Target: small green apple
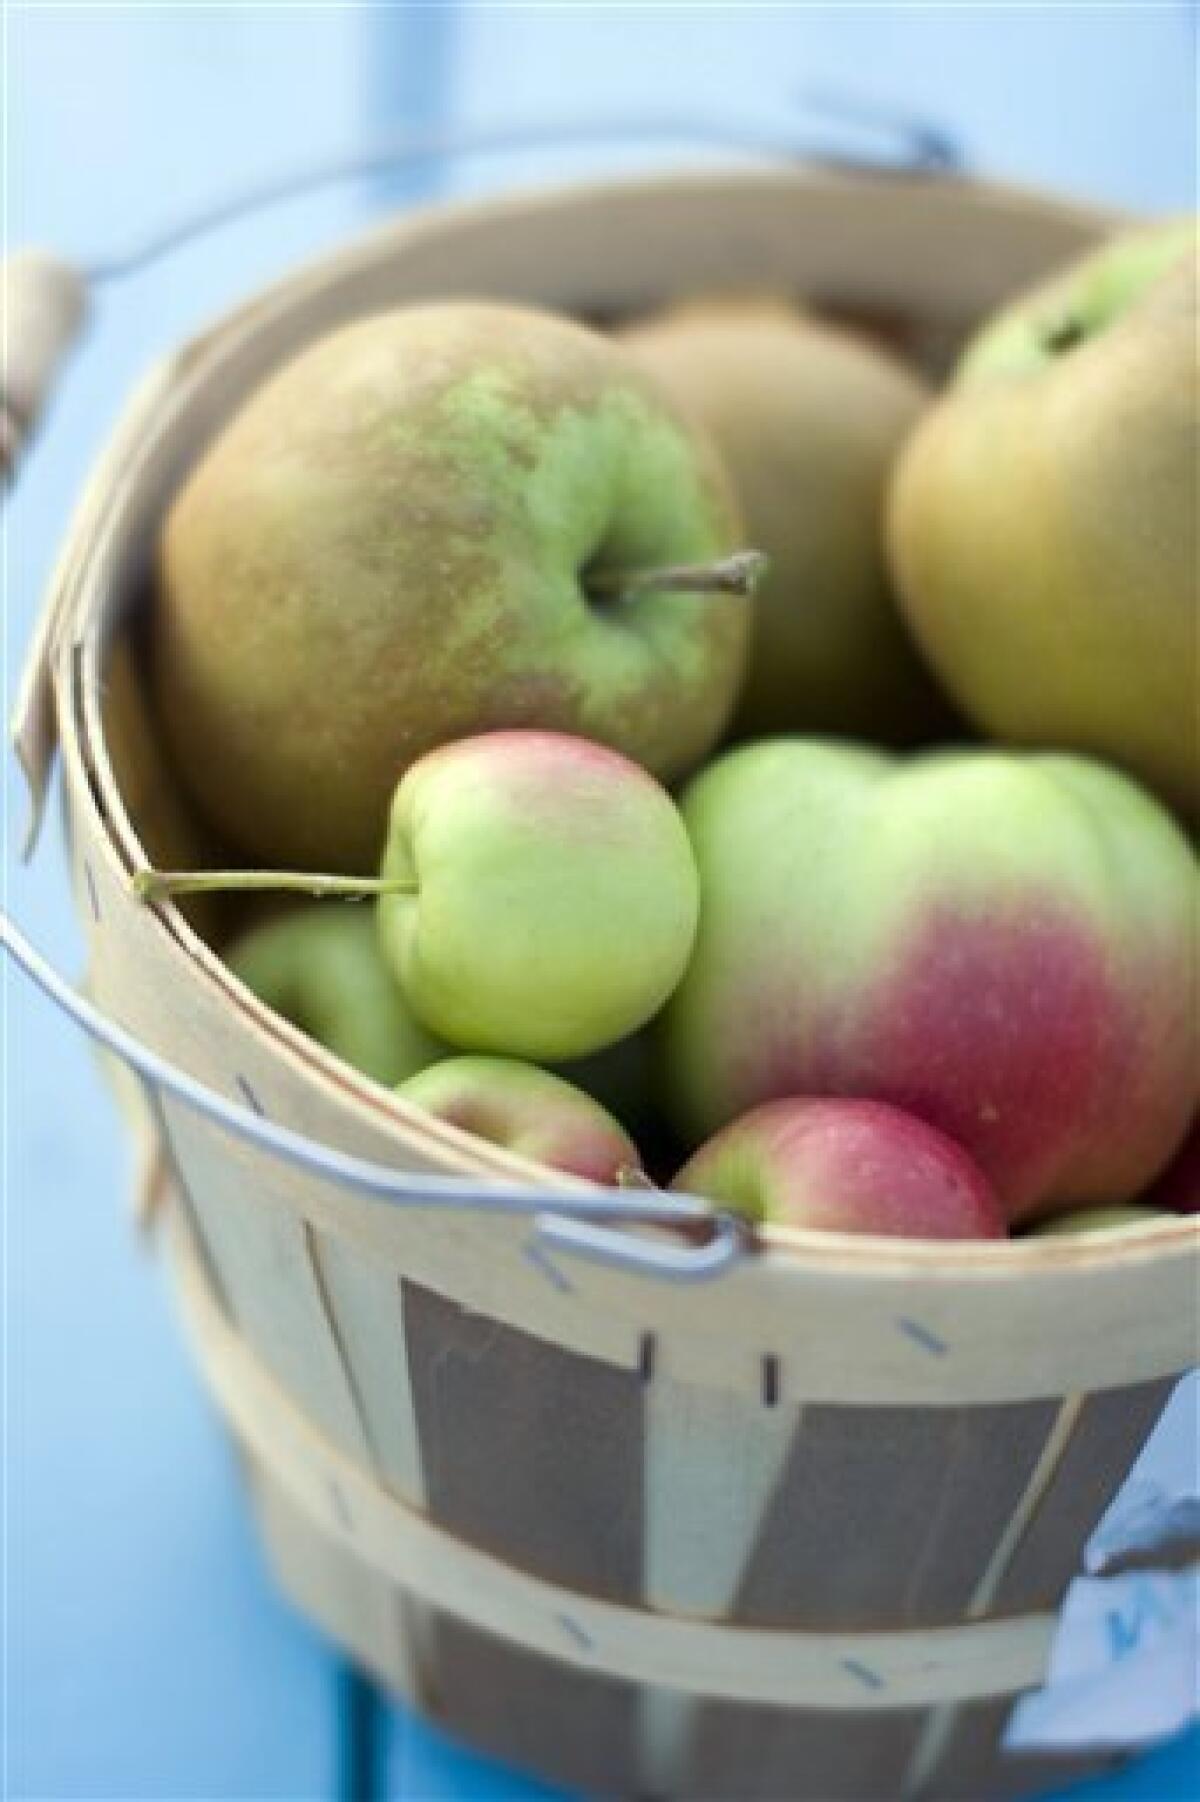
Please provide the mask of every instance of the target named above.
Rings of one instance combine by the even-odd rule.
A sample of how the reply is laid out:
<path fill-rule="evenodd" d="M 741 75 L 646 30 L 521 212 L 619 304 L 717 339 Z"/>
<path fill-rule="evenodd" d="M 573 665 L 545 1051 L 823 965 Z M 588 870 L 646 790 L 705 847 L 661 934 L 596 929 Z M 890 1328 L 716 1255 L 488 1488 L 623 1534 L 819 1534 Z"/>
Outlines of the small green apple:
<path fill-rule="evenodd" d="M 531 1160 L 607 1186 L 614 1186 L 625 1173 L 641 1170 L 638 1150 L 619 1123 L 587 1094 L 549 1071 L 516 1059 L 481 1055 L 451 1057 L 402 1082 L 396 1092 L 405 1100 L 444 1121 Z"/>
<path fill-rule="evenodd" d="M 381 954 L 373 907 L 344 902 L 305 905 L 247 932 L 225 955 L 230 968 L 267 1005 L 362 1073 L 390 1087 L 449 1053 L 413 1016 Z"/>
<path fill-rule="evenodd" d="M 1006 1227 L 1000 1204 L 980 1170 L 957 1144 L 915 1117 L 889 1105 L 862 1100 L 788 1098 L 760 1105 L 720 1131 L 699 1150 L 676 1176 L 671 1188 L 722 1203 L 755 1221 L 818 1230 L 941 1239 L 1005 1237 Z"/>
<path fill-rule="evenodd" d="M 457 1047 L 551 1061 L 583 1057 L 632 1033 L 659 1010 L 683 974 L 695 935 L 699 899 L 694 858 L 679 814 L 667 793 L 637 764 L 589 741 L 552 733 L 513 731 L 482 735 L 430 753 L 407 772 L 396 790 L 382 869 L 383 884 L 411 885 L 411 892 L 381 894 L 378 923 L 384 953 L 418 1018 Z"/>

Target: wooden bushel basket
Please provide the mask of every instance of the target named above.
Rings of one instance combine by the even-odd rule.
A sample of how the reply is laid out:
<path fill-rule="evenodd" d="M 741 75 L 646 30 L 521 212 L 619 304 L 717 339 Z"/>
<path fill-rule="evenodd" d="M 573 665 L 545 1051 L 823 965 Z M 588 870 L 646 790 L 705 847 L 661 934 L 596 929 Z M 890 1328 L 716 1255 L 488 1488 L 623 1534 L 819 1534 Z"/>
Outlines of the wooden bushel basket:
<path fill-rule="evenodd" d="M 1194 1354 L 1197 1228 L 1181 1219 L 1076 1240 L 941 1246 L 771 1232 L 758 1252 L 652 1258 L 665 1241 L 613 1225 L 555 1232 L 526 1213 L 406 1205 L 233 1133 L 150 1074 L 138 1107 L 155 1157 L 186 1329 L 198 1361 L 244 1452 L 261 1529 L 280 1580 L 299 1604 L 385 1684 L 479 1747 L 550 1779 L 605 1795 L 792 1799 L 991 1798 L 1067 1781 L 1089 1763 L 1005 1755 L 999 1741 L 1016 1696 L 1041 1685 L 1060 1602 L 1092 1531 Z M 234 979 L 176 906 L 138 905 L 130 873 L 163 856 L 153 759 L 137 761 L 136 688 L 112 675 L 135 641 L 155 532 L 180 478 L 245 394 L 302 344 L 354 316 L 413 298 L 469 294 L 531 299 L 605 319 L 728 281 L 786 290 L 880 332 L 934 365 L 998 299 L 1090 243 L 1111 221 L 1066 205 L 960 182 L 759 170 L 630 181 L 432 211 L 400 222 L 278 285 L 155 372 L 134 400 L 79 509 L 58 569 L 27 702 L 25 740 L 35 762 L 61 743 L 77 898 L 90 941 L 90 1000 L 144 1045 L 249 1117 L 422 1182 L 454 1176 L 586 1201 L 588 1191 L 415 1114 L 274 1016 Z"/>

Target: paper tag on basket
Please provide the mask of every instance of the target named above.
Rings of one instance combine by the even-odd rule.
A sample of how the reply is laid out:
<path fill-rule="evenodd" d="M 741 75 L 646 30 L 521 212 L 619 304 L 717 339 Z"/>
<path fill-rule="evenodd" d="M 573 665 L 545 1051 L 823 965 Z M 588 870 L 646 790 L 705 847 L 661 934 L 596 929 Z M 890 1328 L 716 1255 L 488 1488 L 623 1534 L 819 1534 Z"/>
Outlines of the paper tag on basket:
<path fill-rule="evenodd" d="M 1181 1380 L 1131 1472 L 1090 1539 L 1084 1554 L 1085 1569 L 1095 1576 L 1127 1557 L 1200 1547 L 1200 1372 L 1192 1372 Z"/>
<path fill-rule="evenodd" d="M 1106 1579 L 1079 1578 L 1071 1585 L 1061 1614 L 1044 1689 L 1021 1699 L 1011 1715 L 1003 1741 L 1006 1751 L 1061 1750 L 1102 1747 L 1139 1748 L 1169 1737 L 1200 1716 L 1200 1570 L 1174 1573 L 1137 1571 Z"/>

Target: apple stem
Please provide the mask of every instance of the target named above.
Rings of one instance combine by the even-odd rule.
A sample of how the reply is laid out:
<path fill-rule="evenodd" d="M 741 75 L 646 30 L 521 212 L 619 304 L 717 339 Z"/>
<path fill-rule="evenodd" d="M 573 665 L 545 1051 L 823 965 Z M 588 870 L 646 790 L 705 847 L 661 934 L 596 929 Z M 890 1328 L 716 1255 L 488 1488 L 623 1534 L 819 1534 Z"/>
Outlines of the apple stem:
<path fill-rule="evenodd" d="M 761 550 L 745 549 L 708 564 L 667 566 L 643 570 L 600 569 L 586 572 L 583 584 L 589 594 L 599 599 L 627 599 L 637 594 L 654 591 L 728 594 L 747 598 L 751 596 L 769 566 L 769 558 Z"/>
<path fill-rule="evenodd" d="M 133 887 L 140 901 L 152 901 L 175 895 L 214 892 L 292 891 L 319 897 L 338 897 L 352 900 L 390 894 L 415 895 L 418 891 L 417 880 L 408 878 L 380 879 L 270 870 L 208 870 L 180 872 L 145 869 L 133 874 Z"/>

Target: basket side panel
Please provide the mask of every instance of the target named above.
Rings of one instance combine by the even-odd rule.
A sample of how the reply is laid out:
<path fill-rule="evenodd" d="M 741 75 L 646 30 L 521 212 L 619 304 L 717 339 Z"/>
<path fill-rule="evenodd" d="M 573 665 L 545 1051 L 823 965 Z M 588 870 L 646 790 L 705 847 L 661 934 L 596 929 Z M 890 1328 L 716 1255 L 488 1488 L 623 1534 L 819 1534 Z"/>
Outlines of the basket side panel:
<path fill-rule="evenodd" d="M 376 1471 L 388 1487 L 412 1506 L 424 1509 L 426 1492 L 404 1321 L 401 1283 L 391 1270 L 370 1261 L 328 1234 L 316 1234 L 313 1245 L 314 1256 L 354 1390 Z"/>
<path fill-rule="evenodd" d="M 1003 1614 L 1033 1612 L 1059 1604 L 1071 1579 L 1080 1572 L 1084 1545 L 1126 1476 L 1169 1399 L 1176 1378 L 1105 1392 L 1085 1399 L 1053 1481 L 998 1584 L 990 1612 Z"/>
<path fill-rule="evenodd" d="M 637 1690 L 633 1685 L 599 1678 L 516 1648 L 441 1614 L 433 1618 L 430 1646 L 431 1711 L 444 1727 L 494 1756 L 552 1782 L 597 1795 L 632 1797 L 639 1795 L 637 1741 Z"/>
<path fill-rule="evenodd" d="M 339 1447 L 361 1463 L 371 1460 L 361 1414 L 329 1311 L 310 1228 L 292 1214 L 256 1204 L 252 1156 L 229 1144 L 216 1155 L 209 1129 L 165 1095 L 160 1098 L 159 1115 L 177 1184 L 186 1192 L 189 1209 L 226 1307 L 248 1342 L 297 1403 Z"/>
<path fill-rule="evenodd" d="M 803 1409 L 781 1402 L 773 1385 L 766 1386 L 755 1403 L 723 1391 L 680 1381 L 671 1376 L 670 1346 L 656 1338 L 647 1344 L 642 1369 L 645 1386 L 646 1463 L 644 1597 L 649 1606 L 673 1614 L 722 1620 L 730 1616 L 748 1558 L 801 1427 Z M 643 1793 L 648 1796 L 675 1795 L 684 1781 L 690 1744 L 702 1701 L 655 1686 L 641 1691 L 639 1706 Z"/>
<path fill-rule="evenodd" d="M 408 1359 L 430 1512 L 441 1525 L 509 1561 L 569 1587 L 592 1590 L 614 1599 L 637 1600 L 641 1584 L 643 1471 L 641 1394 L 638 1376 L 552 1347 L 405 1282 L 403 1290 Z"/>
<path fill-rule="evenodd" d="M 730 1617 L 748 1556 L 759 1535 L 762 1522 L 805 1416 L 800 1408 L 764 1401 L 755 1406 L 732 1394 L 676 1381 L 664 1373 L 647 1370 L 645 1392 L 646 1460 L 644 1597 L 649 1606 L 687 1615 L 723 1619 Z"/>
<path fill-rule="evenodd" d="M 904 1769 L 917 1742 L 925 1712 L 920 1710 L 881 1710 L 836 1713 L 712 1704 L 705 1707 L 690 1747 L 686 1773 L 678 1794 L 711 1802 L 781 1802 L 854 1802 L 896 1795 L 897 1774 Z"/>
<path fill-rule="evenodd" d="M 733 1604 L 732 1618 L 749 1623 L 850 1629 L 942 1623 L 962 1617 L 1007 1523 L 1019 1505 L 1057 1415 L 1057 1404 L 1051 1402 L 965 1409 L 807 1408 Z"/>

